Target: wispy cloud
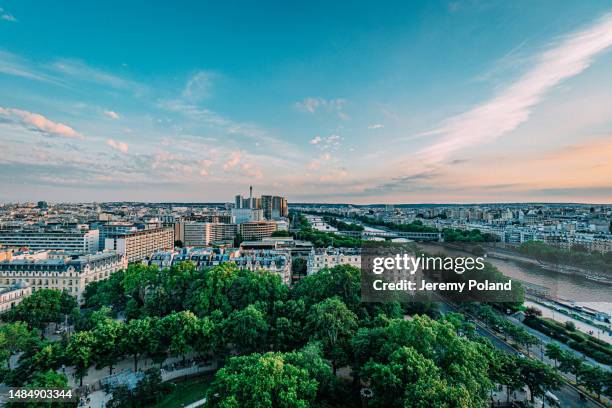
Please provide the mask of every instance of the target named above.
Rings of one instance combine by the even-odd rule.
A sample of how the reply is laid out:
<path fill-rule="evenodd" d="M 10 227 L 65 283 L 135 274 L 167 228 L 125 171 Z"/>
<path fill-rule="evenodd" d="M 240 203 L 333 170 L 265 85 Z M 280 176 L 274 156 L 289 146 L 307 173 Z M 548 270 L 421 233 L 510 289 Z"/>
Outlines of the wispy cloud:
<path fill-rule="evenodd" d="M 1 7 L 0 8 L 0 20 L 12 22 L 16 22 L 18 21 L 13 15 L 9 13 Z"/>
<path fill-rule="evenodd" d="M 147 87 L 137 82 L 89 65 L 81 60 L 73 59 L 58 59 L 50 64 L 49 68 L 54 71 L 70 78 L 85 82 L 96 83 L 118 89 L 128 89 L 139 93 L 143 92 Z"/>
<path fill-rule="evenodd" d="M 183 98 L 192 102 L 200 101 L 211 96 L 212 86 L 212 82 L 214 74 L 208 71 L 198 71 L 190 77 L 182 93 Z"/>
<path fill-rule="evenodd" d="M 236 167 L 240 161 L 243 154 L 239 151 L 235 151 L 230 154 L 230 156 L 226 162 L 224 163 L 223 168 L 224 171 L 229 171 Z"/>
<path fill-rule="evenodd" d="M 340 147 L 342 138 L 340 135 L 333 134 L 324 137 L 316 136 L 308 142 L 313 145 L 317 148 L 322 151 L 336 151 Z"/>
<path fill-rule="evenodd" d="M 43 72 L 30 62 L 14 54 L 0 50 L 0 73 L 13 76 L 34 80 L 59 84 L 59 80 Z"/>
<path fill-rule="evenodd" d="M 110 110 L 105 110 L 104 113 L 106 116 L 112 119 L 116 120 L 120 118 L 120 115 L 114 111 Z"/>
<path fill-rule="evenodd" d="M 127 154 L 128 152 L 129 147 L 127 143 L 114 140 L 115 139 L 108 139 L 107 141 L 107 145 L 108 145 L 114 149 L 119 151 L 122 153 Z"/>
<path fill-rule="evenodd" d="M 319 97 L 307 97 L 302 100 L 295 103 L 296 109 L 303 112 L 313 114 L 321 111 L 330 113 L 334 113 L 343 120 L 349 119 L 349 117 L 343 110 L 346 104 L 346 100 L 341 98 L 335 99 L 327 99 Z"/>
<path fill-rule="evenodd" d="M 368 129 L 372 130 L 376 129 L 380 129 L 384 128 L 384 125 L 379 123 L 375 123 L 377 124 L 372 124 L 368 126 Z"/>
<path fill-rule="evenodd" d="M 40 114 L 18 109 L 0 107 L 0 121 L 3 117 L 5 122 L 16 124 L 21 126 L 44 134 L 69 138 L 84 139 L 84 135 L 78 132 L 69 126 L 58 122 L 53 121 Z"/>
<path fill-rule="evenodd" d="M 487 142 L 515 129 L 529 118 L 532 110 L 544 97 L 546 93 L 564 81 L 581 73 L 591 65 L 595 57 L 612 45 L 612 14 L 607 14 L 589 27 L 560 39 L 554 47 L 536 57 L 533 67 L 493 98 L 464 113 L 449 119 L 438 128 L 425 134 L 431 136 L 440 136 L 440 140 L 420 152 L 420 157 L 430 163 L 441 162 L 454 152 L 476 144 Z"/>

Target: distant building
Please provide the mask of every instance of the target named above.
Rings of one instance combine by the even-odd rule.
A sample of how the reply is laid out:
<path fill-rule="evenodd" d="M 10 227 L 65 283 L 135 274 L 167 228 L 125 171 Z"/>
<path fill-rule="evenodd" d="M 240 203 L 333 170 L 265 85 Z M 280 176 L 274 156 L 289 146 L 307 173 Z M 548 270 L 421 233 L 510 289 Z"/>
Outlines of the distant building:
<path fill-rule="evenodd" d="M 307 274 L 309 275 L 315 273 L 324 268 L 332 268 L 338 265 L 342 265 L 347 264 L 361 269 L 361 253 L 359 249 L 347 248 L 318 248 L 312 250 L 308 258 L 307 265 Z"/>
<path fill-rule="evenodd" d="M 107 237 L 105 241 L 105 248 L 108 250 L 114 250 L 123 255 L 125 255 L 128 262 L 134 262 L 141 261 L 150 256 L 155 252 L 161 250 L 168 250 L 174 248 L 174 230 L 170 228 L 153 228 L 151 229 L 141 230 L 134 232 Z"/>
<path fill-rule="evenodd" d="M 100 243 L 99 245 L 100 249 L 104 249 L 105 245 L 105 241 L 107 237 L 118 235 L 123 235 L 138 231 L 137 228 L 133 223 L 127 222 L 109 222 L 107 223 L 102 223 L 98 225 L 99 235 L 99 239 Z"/>
<path fill-rule="evenodd" d="M 260 221 L 264 219 L 263 210 L 259 209 L 243 208 L 233 208 L 231 211 L 232 221 L 236 224 L 241 224 L 245 222 Z"/>
<path fill-rule="evenodd" d="M 259 240 L 264 238 L 269 237 L 277 230 L 277 224 L 273 221 L 254 221 L 250 222 L 247 222 L 240 224 L 240 232 L 244 240 Z"/>
<path fill-rule="evenodd" d="M 9 260 L 11 260 L 12 259 L 13 249 L 11 248 L 0 248 L 0 261 Z"/>
<path fill-rule="evenodd" d="M 54 228 L 42 227 L 38 228 L 8 229 L 0 230 L 0 245 L 7 247 L 15 247 L 19 248 L 26 247 L 35 250 L 60 250 L 73 252 L 94 253 L 99 250 L 99 230 L 91 230 L 86 226 L 78 226 L 75 228 Z"/>
<path fill-rule="evenodd" d="M 114 251 L 105 251 L 94 254 L 82 255 L 52 255 L 45 259 L 21 259 L 0 262 L 0 284 L 7 285 L 13 285 L 21 283 L 27 283 L 33 291 L 41 289 L 51 289 L 64 290 L 77 297 L 81 295 L 88 283 L 106 279 L 113 273 L 127 267 L 127 261 L 122 255 Z"/>
<path fill-rule="evenodd" d="M 243 241 L 240 246 L 240 250 L 281 250 L 289 252 L 292 257 L 308 257 L 313 248 L 313 244 L 309 241 L 297 240 L 291 237 L 270 237 L 255 241 Z"/>
<path fill-rule="evenodd" d="M 260 249 L 212 248 L 185 248 L 179 252 L 169 251 L 161 251 L 154 254 L 149 261 L 149 265 L 156 265 L 161 268 L 167 268 L 187 261 L 191 262 L 200 270 L 231 262 L 235 263 L 239 268 L 253 271 L 264 270 L 279 274 L 283 282 L 287 284 L 289 283 L 291 272 L 291 256 L 290 251 L 269 249 Z"/>
<path fill-rule="evenodd" d="M 239 268 L 253 271 L 264 270 L 277 273 L 285 284 L 289 284 L 291 277 L 291 257 L 287 252 L 271 250 L 249 250 L 245 251 L 241 251 L 235 256 L 230 258 L 230 261 L 235 263 Z"/>
<path fill-rule="evenodd" d="M 231 223 L 206 223 L 206 239 L 207 245 L 225 243 L 232 242 L 238 233 L 238 225 Z"/>
<path fill-rule="evenodd" d="M 22 300 L 31 295 L 32 289 L 29 285 L 23 282 L 19 282 L 11 285 L 0 286 L 0 314 L 8 311 L 19 304 Z"/>
<path fill-rule="evenodd" d="M 238 232 L 238 225 L 229 223 L 205 223 L 193 222 L 183 224 L 183 242 L 184 246 L 190 246 L 201 247 L 213 244 L 232 242 L 237 234 Z"/>
<path fill-rule="evenodd" d="M 247 209 L 256 210 L 262 210 L 263 218 L 270 220 L 284 217 L 288 217 L 288 204 L 286 198 L 281 196 L 263 195 L 260 197 L 253 197 L 253 188 L 249 187 L 249 197 L 245 198 L 241 195 L 236 195 L 234 202 L 234 210 L 243 210 Z M 239 223 L 247 221 L 247 220 L 243 218 L 249 215 L 247 212 L 233 211 L 233 216 L 238 216 L 242 221 L 233 221 Z M 251 218 L 250 221 L 254 221 L 259 220 Z M 240 213 L 242 217 L 239 216 Z"/>
<path fill-rule="evenodd" d="M 285 197 L 278 196 L 262 195 L 261 198 L 261 207 L 263 211 L 263 217 L 269 220 L 276 219 L 283 217 L 288 217 L 288 208 L 287 201 Z"/>

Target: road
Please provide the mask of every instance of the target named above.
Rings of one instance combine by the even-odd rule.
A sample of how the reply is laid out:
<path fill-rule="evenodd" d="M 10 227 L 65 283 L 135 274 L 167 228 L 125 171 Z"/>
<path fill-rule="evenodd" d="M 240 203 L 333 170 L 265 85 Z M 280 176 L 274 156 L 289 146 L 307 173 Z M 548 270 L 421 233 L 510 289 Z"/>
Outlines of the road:
<path fill-rule="evenodd" d="M 592 400 L 581 400 L 579 391 L 575 388 L 567 384 L 563 384 L 559 389 L 554 391 L 554 394 L 558 397 L 561 402 L 561 407 L 566 408 L 602 408 L 602 405 Z M 522 353 L 505 341 L 491 330 L 476 320 L 476 332 L 480 335 L 488 338 L 495 347 L 509 354 L 518 355 Z M 457 310 L 445 302 L 440 302 L 440 310 L 442 313 L 457 312 Z"/>

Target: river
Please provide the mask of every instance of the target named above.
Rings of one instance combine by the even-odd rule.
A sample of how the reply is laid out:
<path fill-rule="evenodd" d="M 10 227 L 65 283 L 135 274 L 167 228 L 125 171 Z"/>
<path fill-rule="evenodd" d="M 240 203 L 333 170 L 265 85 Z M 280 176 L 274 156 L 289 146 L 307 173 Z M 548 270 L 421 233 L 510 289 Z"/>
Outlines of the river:
<path fill-rule="evenodd" d="M 579 305 L 589 307 L 612 315 L 612 285 L 600 283 L 576 276 L 563 274 L 545 270 L 541 268 L 512 261 L 490 258 L 486 260 L 496 267 L 505 275 L 512 278 L 548 289 L 550 295 L 556 298 L 574 302 Z M 419 247 L 430 254 L 441 253 L 451 256 L 466 256 L 471 254 L 461 251 L 431 244 L 419 243 Z"/>

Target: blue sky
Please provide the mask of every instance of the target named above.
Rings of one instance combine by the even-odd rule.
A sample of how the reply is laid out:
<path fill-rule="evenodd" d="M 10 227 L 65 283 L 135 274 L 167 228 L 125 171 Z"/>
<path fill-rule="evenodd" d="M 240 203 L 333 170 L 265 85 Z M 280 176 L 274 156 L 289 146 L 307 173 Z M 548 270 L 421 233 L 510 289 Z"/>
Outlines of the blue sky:
<path fill-rule="evenodd" d="M 370 203 L 532 201 L 612 202 L 612 74 L 612 3 L 601 1 L 503 1 L 341 2 L 225 2 L 221 4 L 201 2 L 104 2 L 40 2 L 0 0 L 0 179 L 3 185 L 0 200 L 101 201 L 124 200 L 179 201 L 224 201 L 253 185 L 258 193 L 286 194 L 291 201 L 313 201 Z"/>

